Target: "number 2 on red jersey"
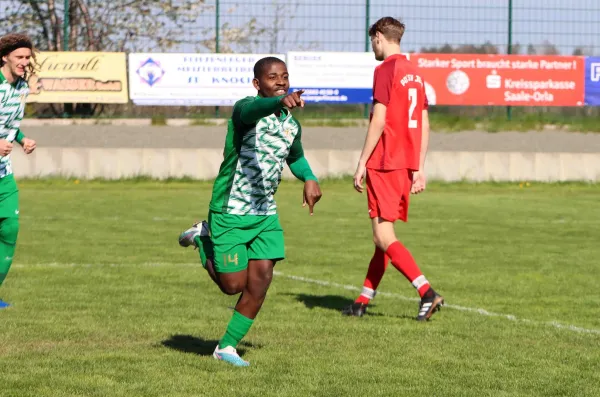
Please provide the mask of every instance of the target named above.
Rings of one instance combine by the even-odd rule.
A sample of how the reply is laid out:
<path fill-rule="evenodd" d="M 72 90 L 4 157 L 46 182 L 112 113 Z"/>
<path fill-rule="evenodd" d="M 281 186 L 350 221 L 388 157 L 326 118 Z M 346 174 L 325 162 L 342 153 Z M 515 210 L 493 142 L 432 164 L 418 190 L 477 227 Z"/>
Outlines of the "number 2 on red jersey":
<path fill-rule="evenodd" d="M 417 98 L 418 92 L 417 88 L 409 88 L 408 90 L 409 106 L 409 120 L 408 125 L 409 129 L 414 129 L 418 127 L 418 120 L 414 119 L 413 120 L 414 113 L 417 103 Z"/>

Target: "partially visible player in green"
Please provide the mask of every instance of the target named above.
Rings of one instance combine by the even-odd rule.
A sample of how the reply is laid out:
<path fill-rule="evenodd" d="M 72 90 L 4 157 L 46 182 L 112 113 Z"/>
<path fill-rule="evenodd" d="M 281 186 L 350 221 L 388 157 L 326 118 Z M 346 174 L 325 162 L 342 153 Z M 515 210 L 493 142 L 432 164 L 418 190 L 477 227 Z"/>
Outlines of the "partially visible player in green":
<path fill-rule="evenodd" d="M 266 57 L 255 63 L 253 84 L 258 93 L 256 97 L 247 97 L 235 103 L 226 138 L 223 161 L 213 187 L 212 199 L 209 208 L 208 220 L 194 225 L 179 236 L 179 244 L 184 247 L 193 246 L 199 248 L 201 262 L 213 280 L 225 294 L 234 295 L 241 293 L 226 331 L 216 348 L 213 357 L 237 366 L 249 366 L 248 362 L 239 357 L 236 347 L 249 330 L 263 303 L 273 276 L 275 263 L 284 259 L 284 238 L 274 198 L 286 163 L 295 177 L 304 182 L 303 201 L 313 216 L 313 207 L 320 199 L 322 194 L 317 180 L 304 156 L 301 140 L 301 125 L 291 114 L 290 109 L 303 106 L 302 90 L 289 94 L 289 77 L 286 64 L 276 57 Z"/>
<path fill-rule="evenodd" d="M 27 82 L 27 74 L 33 72 L 34 47 L 31 41 L 27 36 L 19 34 L 9 34 L 0 38 L 0 93 L 1 97 L 0 108 L 0 287 L 6 277 L 11 266 L 13 260 L 19 227 L 19 210 L 18 189 L 13 173 L 10 155 L 13 149 L 13 141 L 19 143 L 27 154 L 32 153 L 36 147 L 35 141 L 25 137 L 19 128 L 24 112 L 29 89 Z M 0 299 L 0 309 L 10 306 Z"/>

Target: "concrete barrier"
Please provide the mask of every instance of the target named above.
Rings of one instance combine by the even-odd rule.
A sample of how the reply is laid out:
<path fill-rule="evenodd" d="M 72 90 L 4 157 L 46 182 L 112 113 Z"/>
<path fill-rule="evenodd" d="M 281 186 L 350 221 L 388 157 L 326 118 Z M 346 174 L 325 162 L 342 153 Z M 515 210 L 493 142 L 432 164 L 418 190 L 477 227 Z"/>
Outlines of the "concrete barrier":
<path fill-rule="evenodd" d="M 15 175 L 18 179 L 50 176 L 69 177 L 84 179 L 98 178 L 115 179 L 139 176 L 146 176 L 162 179 L 169 177 L 190 177 L 196 179 L 212 179 L 217 175 L 222 157 L 222 149 L 153 149 L 147 148 L 127 149 L 79 148 L 38 148 L 32 155 L 26 156 L 17 145 L 12 155 Z M 600 181 L 600 154 L 590 153 L 490 152 L 429 152 L 427 163 L 429 180 L 456 181 L 462 180 L 473 181 Z M 306 155 L 316 175 L 322 178 L 353 175 L 360 152 L 336 150 L 306 150 Z M 283 178 L 294 178 L 286 167 Z"/>

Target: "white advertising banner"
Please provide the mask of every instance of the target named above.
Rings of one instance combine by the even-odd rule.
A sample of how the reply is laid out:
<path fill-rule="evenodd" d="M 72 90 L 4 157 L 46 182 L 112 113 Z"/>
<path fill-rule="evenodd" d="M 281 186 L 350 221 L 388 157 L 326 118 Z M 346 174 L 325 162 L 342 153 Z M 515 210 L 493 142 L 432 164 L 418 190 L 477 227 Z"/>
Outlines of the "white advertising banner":
<path fill-rule="evenodd" d="M 272 56 L 285 60 L 285 55 L 281 54 L 205 54 L 183 53 L 130 53 L 129 58 L 130 99 L 137 105 L 209 106 L 230 106 L 243 97 L 255 95 L 256 91 L 252 85 L 254 63 L 263 57 Z"/>
<path fill-rule="evenodd" d="M 373 52 L 290 52 L 286 55 L 292 90 L 304 89 L 305 93 L 301 96 L 308 102 L 335 103 L 371 103 L 372 99 L 373 76 L 375 67 L 381 63 L 375 59 Z"/>

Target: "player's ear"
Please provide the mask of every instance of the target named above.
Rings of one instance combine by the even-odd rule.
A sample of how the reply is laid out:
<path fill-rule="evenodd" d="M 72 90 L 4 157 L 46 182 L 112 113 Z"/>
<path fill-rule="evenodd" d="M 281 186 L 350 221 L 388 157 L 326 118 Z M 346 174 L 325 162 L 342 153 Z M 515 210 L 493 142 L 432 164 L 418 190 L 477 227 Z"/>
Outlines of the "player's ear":
<path fill-rule="evenodd" d="M 258 79 L 256 78 L 255 77 L 252 81 L 254 88 L 258 91 L 260 91 L 260 84 Z"/>

